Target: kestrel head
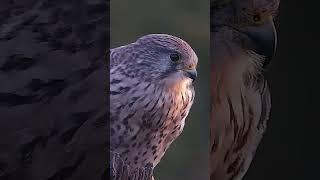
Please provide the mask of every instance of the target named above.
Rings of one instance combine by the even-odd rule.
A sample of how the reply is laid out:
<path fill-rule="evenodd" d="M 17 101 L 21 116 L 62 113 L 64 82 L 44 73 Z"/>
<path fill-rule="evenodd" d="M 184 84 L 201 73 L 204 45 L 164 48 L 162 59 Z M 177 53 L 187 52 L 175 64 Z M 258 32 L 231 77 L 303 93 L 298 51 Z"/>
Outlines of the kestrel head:
<path fill-rule="evenodd" d="M 235 49 L 241 51 L 245 50 L 255 59 L 263 59 L 263 65 L 264 69 L 268 65 L 275 55 L 277 44 L 277 32 L 273 21 L 278 11 L 280 0 L 213 0 L 211 8 L 212 16 L 211 20 L 212 30 L 216 35 L 212 37 L 215 42 L 227 42 L 229 47 L 232 41 Z M 221 40 L 217 41 L 217 38 L 221 38 Z M 236 49 L 235 47 L 239 47 L 241 49 Z M 217 50 L 214 52 L 223 52 Z"/>
<path fill-rule="evenodd" d="M 133 54 L 134 58 L 133 58 L 131 63 L 133 66 L 135 73 L 138 74 L 145 80 L 156 82 L 167 81 L 176 83 L 182 81 L 192 82 L 196 79 L 197 73 L 196 68 L 198 60 L 197 56 L 193 50 L 190 45 L 180 38 L 165 34 L 150 34 L 140 38 L 135 42 L 130 45 L 134 51 Z"/>

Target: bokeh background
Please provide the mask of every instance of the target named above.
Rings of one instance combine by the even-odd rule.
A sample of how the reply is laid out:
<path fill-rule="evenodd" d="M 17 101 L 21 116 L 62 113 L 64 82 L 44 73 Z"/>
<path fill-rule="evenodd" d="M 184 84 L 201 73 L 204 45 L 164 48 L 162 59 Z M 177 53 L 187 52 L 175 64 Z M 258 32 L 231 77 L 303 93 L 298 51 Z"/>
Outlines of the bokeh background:
<path fill-rule="evenodd" d="M 182 134 L 170 147 L 162 160 L 155 169 L 155 177 L 159 180 L 202 180 L 209 179 L 208 167 L 209 163 L 208 159 L 209 155 L 209 119 L 210 115 L 209 98 L 209 38 L 210 34 L 209 29 L 209 0 L 200 0 L 196 1 L 192 0 L 163 0 L 159 1 L 149 0 L 141 0 L 137 1 L 127 0 L 115 0 L 110 3 L 111 17 L 111 24 L 110 28 L 111 42 L 110 46 L 112 48 L 133 42 L 138 38 L 144 35 L 152 33 L 164 33 L 177 36 L 185 40 L 191 45 L 197 54 L 199 59 L 198 70 L 198 78 L 195 83 L 196 95 L 195 101 L 191 111 L 187 119 L 186 125 Z"/>

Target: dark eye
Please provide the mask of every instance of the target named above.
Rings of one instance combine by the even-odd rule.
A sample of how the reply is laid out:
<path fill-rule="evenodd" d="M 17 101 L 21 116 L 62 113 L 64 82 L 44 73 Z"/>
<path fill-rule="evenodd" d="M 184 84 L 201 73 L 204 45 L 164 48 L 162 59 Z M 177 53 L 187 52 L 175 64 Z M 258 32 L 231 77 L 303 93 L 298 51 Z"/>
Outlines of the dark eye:
<path fill-rule="evenodd" d="M 180 61 L 181 58 L 179 54 L 177 53 L 173 53 L 170 55 L 170 59 L 174 62 L 176 62 Z"/>
<path fill-rule="evenodd" d="M 261 20 L 261 19 L 260 15 L 254 15 L 253 17 L 253 21 L 256 22 L 260 22 Z"/>

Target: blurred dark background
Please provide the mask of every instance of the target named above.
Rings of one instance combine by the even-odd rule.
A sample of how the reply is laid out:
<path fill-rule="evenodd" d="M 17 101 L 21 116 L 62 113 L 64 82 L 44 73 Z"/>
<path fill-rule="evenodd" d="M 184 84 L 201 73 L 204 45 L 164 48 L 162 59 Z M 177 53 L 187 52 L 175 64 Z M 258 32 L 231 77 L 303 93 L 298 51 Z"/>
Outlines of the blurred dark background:
<path fill-rule="evenodd" d="M 319 60 L 319 50 L 320 30 L 317 24 L 319 15 L 319 7 L 314 3 L 298 1 L 299 0 L 283 1 L 280 4 L 280 11 L 277 24 L 279 43 L 277 54 L 268 73 L 268 78 L 271 85 L 272 99 L 272 107 L 271 118 L 269 122 L 267 131 L 254 160 L 244 180 L 277 180 L 285 179 L 296 180 L 319 179 L 319 135 L 319 103 L 318 87 L 319 83 L 319 66 L 317 65 Z"/>
<path fill-rule="evenodd" d="M 71 1 L 59 0 L 55 1 L 47 0 L 1 0 L 0 5 L 0 180 L 91 180 L 106 179 L 107 169 L 106 164 L 107 154 L 106 150 L 107 140 L 107 113 L 106 74 L 106 66 L 105 53 L 107 49 L 108 35 L 107 31 L 108 23 L 108 7 L 105 0 L 83 0 Z"/>
<path fill-rule="evenodd" d="M 209 81 L 208 77 L 209 69 L 209 0 L 194 1 L 190 0 L 178 0 L 174 1 L 168 0 L 157 1 L 143 0 L 138 1 L 126 0 L 116 0 L 111 2 L 111 48 L 127 44 L 134 41 L 141 36 L 152 33 L 164 33 L 177 36 L 185 40 L 190 44 L 197 54 L 199 59 L 198 70 L 199 75 L 195 84 L 196 92 L 196 96 L 194 104 L 190 113 L 186 120 L 186 125 L 182 134 L 170 147 L 161 161 L 155 169 L 155 175 L 156 179 L 165 180 L 200 180 L 209 179 L 208 173 L 209 141 Z"/>

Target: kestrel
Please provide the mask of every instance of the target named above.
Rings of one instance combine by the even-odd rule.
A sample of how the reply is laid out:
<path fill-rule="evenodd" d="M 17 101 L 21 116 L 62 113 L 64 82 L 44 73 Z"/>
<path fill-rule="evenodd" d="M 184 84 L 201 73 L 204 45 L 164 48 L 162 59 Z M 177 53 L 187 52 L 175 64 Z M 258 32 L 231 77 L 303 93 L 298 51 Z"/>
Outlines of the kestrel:
<path fill-rule="evenodd" d="M 211 83 L 212 89 L 211 137 L 210 172 L 211 180 L 241 180 L 247 171 L 250 165 L 259 144 L 266 129 L 266 125 L 271 108 L 271 100 L 268 84 L 264 77 L 264 71 L 274 54 L 276 49 L 276 32 L 273 20 L 277 12 L 279 4 L 279 0 L 211 0 L 211 27 L 212 37 L 211 41 L 212 73 Z"/>
<path fill-rule="evenodd" d="M 158 164 L 169 146 L 181 133 L 184 127 L 186 118 L 193 103 L 195 95 L 193 83 L 197 75 L 196 67 L 198 60 L 196 53 L 193 50 L 184 40 L 170 35 L 162 34 L 151 34 L 142 37 L 130 44 L 112 49 L 110 53 L 110 121 L 111 127 L 110 131 L 111 151 L 117 152 L 130 168 L 131 173 L 139 168 L 151 164 L 153 168 Z"/>

